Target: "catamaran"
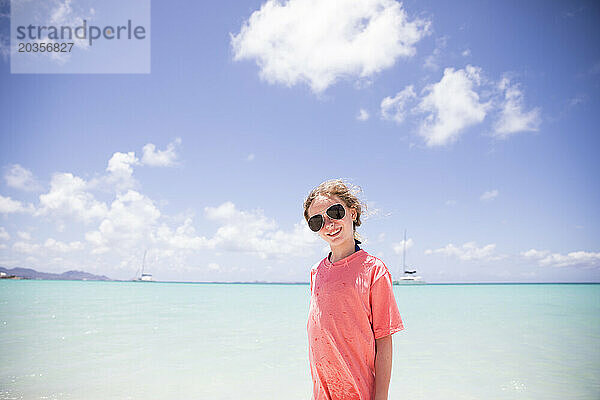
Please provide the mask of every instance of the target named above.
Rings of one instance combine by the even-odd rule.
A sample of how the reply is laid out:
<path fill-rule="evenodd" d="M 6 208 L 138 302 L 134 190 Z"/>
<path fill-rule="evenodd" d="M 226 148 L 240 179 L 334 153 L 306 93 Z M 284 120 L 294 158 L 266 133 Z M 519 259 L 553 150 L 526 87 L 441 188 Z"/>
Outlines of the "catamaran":
<path fill-rule="evenodd" d="M 426 283 L 421 277 L 416 275 L 416 269 L 407 269 L 405 261 L 406 257 L 406 241 L 407 243 L 406 234 L 406 228 L 404 232 L 403 250 L 402 267 L 403 271 L 403 275 L 398 280 L 394 280 L 393 283 L 394 285 L 405 284 L 424 284 Z"/>
<path fill-rule="evenodd" d="M 135 281 L 144 281 L 146 282 L 153 281 L 153 277 L 152 274 L 148 273 L 144 273 L 146 254 L 147 256 L 147 250 L 145 250 L 143 258 L 143 260 L 141 268 L 141 275 L 137 276 L 137 273 L 136 276 Z"/>

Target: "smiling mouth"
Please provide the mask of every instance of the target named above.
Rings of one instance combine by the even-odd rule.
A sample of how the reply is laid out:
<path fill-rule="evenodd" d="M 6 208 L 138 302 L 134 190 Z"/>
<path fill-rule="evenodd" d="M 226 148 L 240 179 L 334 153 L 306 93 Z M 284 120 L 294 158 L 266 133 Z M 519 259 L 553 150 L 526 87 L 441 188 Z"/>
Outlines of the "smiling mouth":
<path fill-rule="evenodd" d="M 341 232 L 342 228 L 341 227 L 335 230 L 335 231 L 331 233 L 327 233 L 327 236 L 331 237 L 335 236 Z"/>

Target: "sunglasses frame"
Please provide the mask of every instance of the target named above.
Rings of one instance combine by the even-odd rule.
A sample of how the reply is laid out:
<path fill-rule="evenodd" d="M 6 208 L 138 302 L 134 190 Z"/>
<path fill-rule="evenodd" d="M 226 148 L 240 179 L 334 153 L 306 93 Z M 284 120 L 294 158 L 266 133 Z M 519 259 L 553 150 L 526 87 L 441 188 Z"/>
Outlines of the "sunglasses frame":
<path fill-rule="evenodd" d="M 328 218 L 335 220 L 339 220 L 343 219 L 346 215 L 347 213 L 346 209 L 344 205 L 340 203 L 335 203 L 337 204 L 333 204 L 326 209 L 324 213 L 315 214 L 308 219 L 307 221 L 309 228 L 312 232 L 318 233 L 322 229 L 325 224 L 325 219 L 324 214 L 327 214 Z M 338 205 L 342 207 L 344 214 L 341 218 L 334 218 L 329 215 L 328 212 L 331 208 Z M 320 216 L 321 218 L 321 224 L 318 230 L 314 230 L 310 227 L 310 223 L 309 221 L 316 216 Z"/>

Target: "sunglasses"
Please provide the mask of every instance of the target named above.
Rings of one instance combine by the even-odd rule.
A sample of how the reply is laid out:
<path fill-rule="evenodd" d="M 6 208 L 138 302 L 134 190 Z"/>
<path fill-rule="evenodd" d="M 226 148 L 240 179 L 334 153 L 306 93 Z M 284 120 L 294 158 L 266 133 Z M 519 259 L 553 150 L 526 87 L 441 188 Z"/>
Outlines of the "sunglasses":
<path fill-rule="evenodd" d="M 342 205 L 338 203 L 330 206 L 325 212 L 329 218 L 336 220 L 344 219 L 345 213 L 345 209 Z M 308 221 L 309 228 L 314 232 L 319 232 L 322 228 L 324 226 L 325 220 L 322 214 L 316 214 L 309 218 Z"/>

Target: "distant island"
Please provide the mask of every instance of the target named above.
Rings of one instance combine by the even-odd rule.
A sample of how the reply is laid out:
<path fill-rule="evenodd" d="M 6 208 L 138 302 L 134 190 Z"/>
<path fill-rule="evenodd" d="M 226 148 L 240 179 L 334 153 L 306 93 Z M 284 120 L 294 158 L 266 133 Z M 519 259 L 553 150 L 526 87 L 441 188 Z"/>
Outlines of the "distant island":
<path fill-rule="evenodd" d="M 103 275 L 96 275 L 82 271 L 72 270 L 59 274 L 53 273 L 39 272 L 33 269 L 23 268 L 17 268 L 7 269 L 0 266 L 0 278 L 5 279 L 27 279 L 50 280 L 79 280 L 102 281 L 112 281 L 112 279 Z"/>

